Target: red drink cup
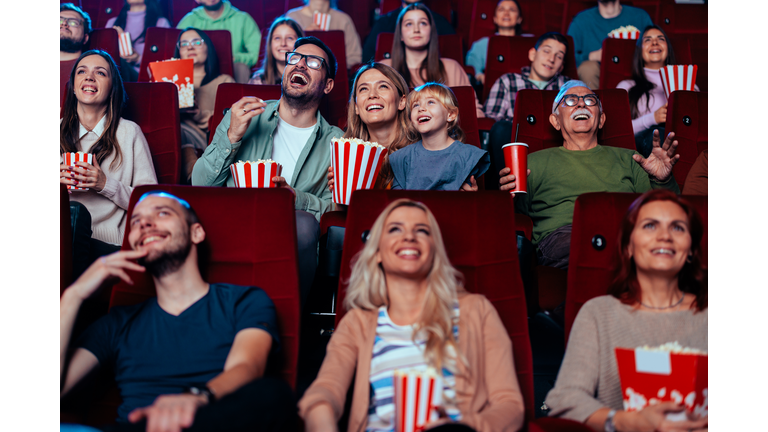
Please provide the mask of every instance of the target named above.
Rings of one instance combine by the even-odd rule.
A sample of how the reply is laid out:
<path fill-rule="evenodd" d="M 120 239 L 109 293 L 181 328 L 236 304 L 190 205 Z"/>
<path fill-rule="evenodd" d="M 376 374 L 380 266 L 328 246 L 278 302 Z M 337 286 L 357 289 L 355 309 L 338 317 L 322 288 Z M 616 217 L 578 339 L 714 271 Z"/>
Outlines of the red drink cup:
<path fill-rule="evenodd" d="M 527 167 L 528 145 L 524 143 L 509 143 L 501 147 L 504 155 L 505 165 L 510 168 L 511 174 L 515 174 L 515 179 L 516 187 L 509 192 L 514 193 L 527 193 Z"/>

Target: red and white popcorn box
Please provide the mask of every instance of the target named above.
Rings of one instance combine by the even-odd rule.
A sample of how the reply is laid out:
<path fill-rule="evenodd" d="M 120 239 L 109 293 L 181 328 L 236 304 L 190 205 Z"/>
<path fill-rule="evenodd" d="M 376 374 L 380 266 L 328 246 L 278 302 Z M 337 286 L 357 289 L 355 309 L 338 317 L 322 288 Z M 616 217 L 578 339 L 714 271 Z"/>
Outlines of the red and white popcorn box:
<path fill-rule="evenodd" d="M 630 39 L 634 40 L 638 39 L 640 35 L 640 31 L 636 27 L 629 25 L 631 26 L 623 26 L 610 32 L 607 36 L 611 38 L 624 39 Z"/>
<path fill-rule="evenodd" d="M 331 149 L 331 158 L 334 176 L 333 203 L 348 205 L 353 191 L 361 189 L 371 189 L 375 183 L 385 156 L 386 148 L 376 143 L 365 142 L 355 138 L 348 139 L 342 138 L 332 138 L 330 143 Z"/>
<path fill-rule="evenodd" d="M 134 53 L 130 36 L 130 32 L 122 32 L 119 37 L 119 52 L 121 56 L 129 56 Z"/>
<path fill-rule="evenodd" d="M 71 166 L 75 166 L 75 162 L 82 161 L 93 165 L 93 154 L 89 153 L 81 152 L 69 152 L 61 154 L 62 162 L 66 165 Z M 86 191 L 90 189 L 71 185 L 67 185 L 67 189 L 75 191 Z M 71 174 L 71 170 L 66 173 Z"/>
<path fill-rule="evenodd" d="M 441 405 L 443 385 L 441 377 L 434 368 L 428 368 L 427 371 L 409 371 L 395 370 L 393 379 L 395 411 L 395 432 L 414 432 L 423 431 L 425 425 L 439 418 L 439 413 L 434 408 Z"/>
<path fill-rule="evenodd" d="M 272 180 L 273 177 L 281 175 L 282 169 L 282 165 L 272 160 L 245 161 L 239 161 L 229 166 L 236 187 L 243 188 L 274 188 L 278 186 Z"/>
<path fill-rule="evenodd" d="M 152 82 L 170 82 L 175 84 L 178 89 L 180 108 L 189 108 L 194 106 L 194 61 L 191 59 L 172 59 L 163 61 L 149 63 L 148 67 Z"/>
<path fill-rule="evenodd" d="M 697 65 L 667 65 L 659 70 L 663 87 L 667 98 L 669 98 L 670 93 L 677 90 L 686 90 L 693 91 L 695 88 L 697 69 Z"/>
<path fill-rule="evenodd" d="M 322 31 L 326 31 L 330 30 L 331 15 L 326 13 L 321 13 L 315 10 L 313 17 L 313 21 Z"/>
<path fill-rule="evenodd" d="M 642 347 L 634 349 L 622 348 L 614 348 L 622 390 L 624 410 L 629 411 L 638 411 L 648 406 L 670 401 L 685 405 L 687 412 L 696 418 L 708 416 L 708 356 L 706 352 L 692 349 L 682 348 L 675 342 L 655 348 Z M 686 416 L 685 412 L 667 415 L 668 420 L 684 420 Z"/>

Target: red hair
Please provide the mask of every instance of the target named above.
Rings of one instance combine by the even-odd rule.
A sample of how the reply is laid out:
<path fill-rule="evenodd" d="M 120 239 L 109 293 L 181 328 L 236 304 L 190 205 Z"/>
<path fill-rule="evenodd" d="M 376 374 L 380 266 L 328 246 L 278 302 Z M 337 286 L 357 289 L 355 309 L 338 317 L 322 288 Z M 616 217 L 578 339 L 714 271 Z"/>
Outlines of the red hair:
<path fill-rule="evenodd" d="M 677 204 L 687 215 L 691 240 L 690 258 L 684 265 L 678 274 L 678 286 L 681 291 L 695 295 L 696 299 L 694 303 L 698 312 L 707 308 L 707 282 L 706 275 L 701 263 L 701 245 L 704 229 L 701 217 L 692 205 L 671 191 L 664 189 L 656 189 L 644 193 L 631 204 L 622 223 L 619 234 L 618 252 L 615 256 L 617 261 L 613 280 L 607 292 L 626 304 L 634 304 L 642 301 L 640 289 L 637 279 L 636 266 L 628 251 L 631 235 L 635 227 L 640 210 L 646 204 L 657 201 L 668 201 Z"/>

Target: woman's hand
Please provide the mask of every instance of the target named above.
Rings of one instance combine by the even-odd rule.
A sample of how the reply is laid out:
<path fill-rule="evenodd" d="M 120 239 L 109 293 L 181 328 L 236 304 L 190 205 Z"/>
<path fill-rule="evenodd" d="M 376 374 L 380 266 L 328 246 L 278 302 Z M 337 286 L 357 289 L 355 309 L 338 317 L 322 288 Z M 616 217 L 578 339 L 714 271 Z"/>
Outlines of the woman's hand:
<path fill-rule="evenodd" d="M 654 112 L 654 119 L 657 125 L 658 124 L 664 123 L 666 122 L 667 112 L 667 104 L 664 105 Z"/>
<path fill-rule="evenodd" d="M 98 165 L 92 165 L 82 161 L 77 161 L 74 166 L 69 166 L 62 164 L 61 183 L 70 184 L 79 187 L 94 189 L 97 193 L 103 190 L 106 184 L 107 179 L 105 174 Z M 63 180 L 64 176 L 68 176 L 70 180 L 74 180 L 74 182 L 66 183 Z M 67 170 L 72 173 L 66 173 Z"/>
<path fill-rule="evenodd" d="M 328 170 L 327 179 L 328 181 L 327 186 L 329 190 L 329 191 L 333 192 L 335 183 L 334 180 L 333 167 L 329 166 L 327 172 Z"/>
<path fill-rule="evenodd" d="M 622 411 L 617 413 L 614 418 L 614 423 L 617 430 L 622 431 L 653 432 L 669 432 L 697 430 L 708 427 L 708 418 L 704 418 L 696 420 L 671 421 L 666 419 L 666 414 L 683 411 L 686 406 L 671 402 L 665 402 L 656 405 L 648 406 L 640 411 L 634 412 L 628 412 Z"/>

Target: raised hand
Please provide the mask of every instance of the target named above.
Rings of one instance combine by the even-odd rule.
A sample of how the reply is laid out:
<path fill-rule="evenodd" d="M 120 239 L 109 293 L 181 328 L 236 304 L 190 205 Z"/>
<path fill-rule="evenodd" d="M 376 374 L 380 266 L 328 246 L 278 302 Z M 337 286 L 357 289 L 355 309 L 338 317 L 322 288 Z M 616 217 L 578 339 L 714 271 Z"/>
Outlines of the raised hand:
<path fill-rule="evenodd" d="M 121 251 L 105 256 L 99 258 L 92 264 L 88 268 L 67 290 L 77 295 L 80 300 L 84 300 L 88 298 L 102 287 L 111 285 L 119 279 L 127 283 L 133 285 L 132 281 L 125 270 L 131 270 L 141 272 L 145 271 L 144 267 L 131 261 L 142 257 L 146 255 L 147 251 L 135 251 Z"/>
<path fill-rule="evenodd" d="M 256 97 L 250 96 L 245 96 L 233 104 L 230 110 L 231 116 L 229 129 L 227 133 L 231 144 L 241 140 L 248 128 L 252 119 L 265 111 L 266 103 L 262 100 Z"/>
<path fill-rule="evenodd" d="M 674 140 L 674 132 L 670 132 L 661 146 L 658 128 L 653 132 L 653 148 L 651 153 L 647 159 L 638 154 L 634 154 L 633 158 L 649 175 L 651 179 L 661 183 L 666 182 L 672 175 L 672 168 L 681 156 L 675 152 L 678 145 L 678 141 Z"/>

